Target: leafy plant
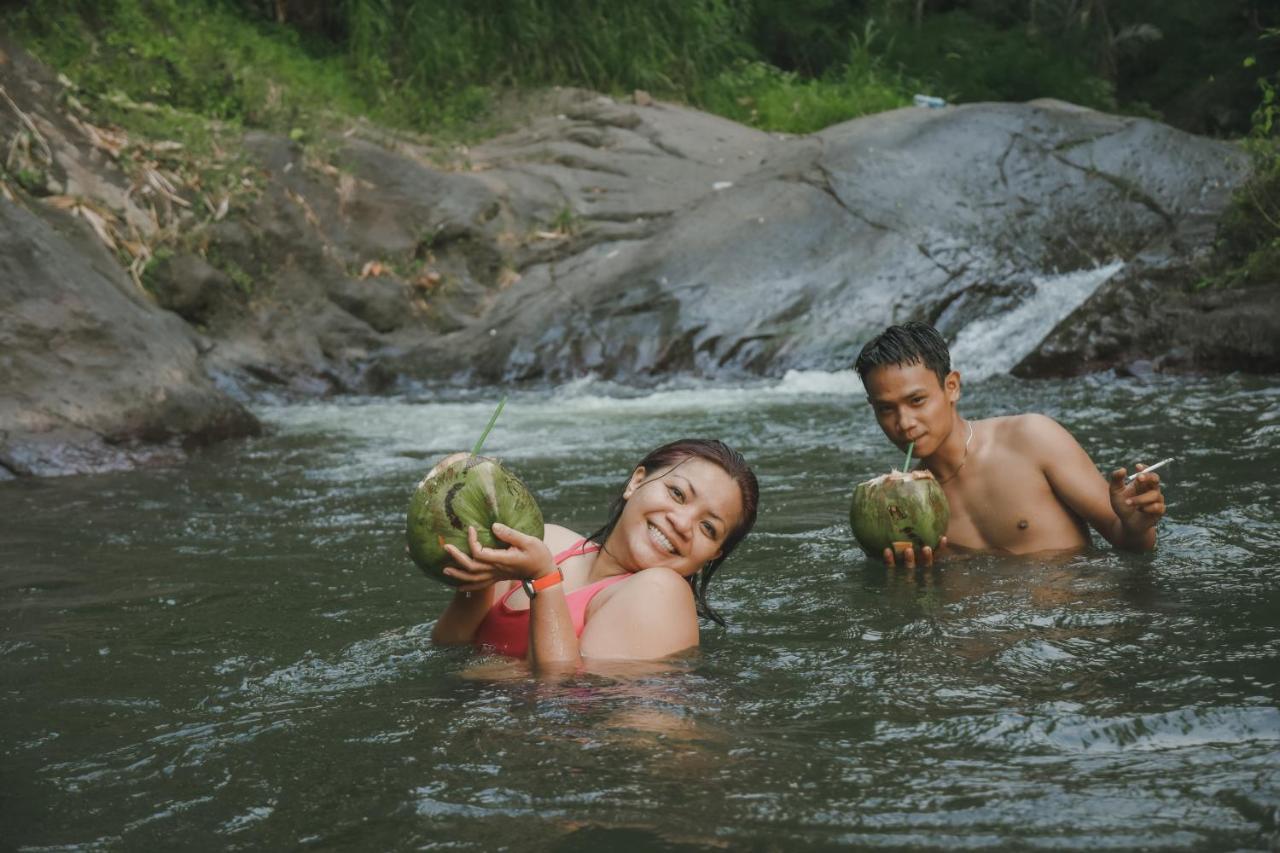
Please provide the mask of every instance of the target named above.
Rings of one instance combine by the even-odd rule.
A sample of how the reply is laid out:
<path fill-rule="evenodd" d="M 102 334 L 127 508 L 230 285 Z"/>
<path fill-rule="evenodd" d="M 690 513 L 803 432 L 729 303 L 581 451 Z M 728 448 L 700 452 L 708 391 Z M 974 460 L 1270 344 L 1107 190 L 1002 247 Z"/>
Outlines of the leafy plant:
<path fill-rule="evenodd" d="M 796 72 L 786 71 L 760 61 L 740 61 L 703 87 L 696 99 L 701 105 L 714 112 L 763 129 L 795 133 L 807 133 L 856 117 L 909 104 L 914 85 L 900 74 L 886 71 L 883 63 L 872 49 L 877 31 L 869 21 L 861 38 L 851 38 L 846 62 L 819 78 L 806 78 Z"/>
<path fill-rule="evenodd" d="M 1276 285 L 1280 272 L 1280 73 L 1257 79 L 1261 99 L 1252 116 L 1252 132 L 1243 143 L 1251 156 L 1251 174 L 1238 191 L 1220 223 L 1214 261 L 1217 271 L 1201 281 L 1200 286 L 1221 286 Z M 1269 30 L 1265 38 L 1280 38 L 1280 30 Z M 1246 59 L 1244 65 L 1253 68 L 1253 60 Z"/>
<path fill-rule="evenodd" d="M 1048 37 L 1017 23 L 1005 26 L 962 9 L 926 17 L 918 24 L 891 17 L 883 24 L 891 37 L 886 56 L 922 80 L 928 92 L 951 101 L 1023 101 L 1045 97 L 1056 98 L 1099 109 L 1115 110 L 1117 105 L 1111 82 L 1093 69 L 1081 39 L 1070 31 L 1058 32 Z"/>

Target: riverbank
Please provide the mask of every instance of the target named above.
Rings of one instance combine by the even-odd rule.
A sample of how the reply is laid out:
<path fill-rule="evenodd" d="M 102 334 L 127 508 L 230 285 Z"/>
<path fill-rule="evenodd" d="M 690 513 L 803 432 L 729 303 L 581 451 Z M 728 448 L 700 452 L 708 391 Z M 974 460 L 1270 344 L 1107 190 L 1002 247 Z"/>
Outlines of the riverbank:
<path fill-rule="evenodd" d="M 0 80 L 12 103 L 0 112 L 0 139 L 29 165 L 3 180 L 4 333 L 9 361 L 0 397 L 3 469 L 16 476 L 104 470 L 183 455 L 183 446 L 257 429 L 247 404 L 263 399 L 382 393 L 420 384 L 547 383 L 590 374 L 644 384 L 665 376 L 779 376 L 791 369 L 841 369 L 875 328 L 912 317 L 934 321 L 952 340 L 1003 353 L 1000 369 L 1036 376 L 1098 370 L 1280 370 L 1270 289 L 1195 292 L 1222 211 L 1248 171 L 1247 158 L 1236 146 L 1183 133 L 1148 120 L 1113 116 L 1057 102 L 901 109 L 803 136 L 769 133 L 642 95 L 622 100 L 571 88 L 544 92 L 519 128 L 481 144 L 452 148 L 362 122 L 341 122 L 320 138 L 207 126 L 201 149 L 100 124 L 79 91 L 13 44 L 3 44 Z"/>

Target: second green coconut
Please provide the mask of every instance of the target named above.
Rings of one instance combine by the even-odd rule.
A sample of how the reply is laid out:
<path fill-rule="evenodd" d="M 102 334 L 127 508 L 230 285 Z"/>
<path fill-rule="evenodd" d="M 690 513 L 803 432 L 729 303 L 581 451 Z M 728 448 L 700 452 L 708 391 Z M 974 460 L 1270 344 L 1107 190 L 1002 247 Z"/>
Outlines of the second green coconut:
<path fill-rule="evenodd" d="M 929 471 L 922 469 L 910 472 L 894 471 L 858 484 L 854 490 L 850 510 L 850 522 L 855 538 L 866 553 L 874 559 L 881 559 L 886 548 L 893 549 L 896 554 L 910 544 L 918 553 L 924 546 L 936 549 L 949 524 L 949 505 L 941 487 Z"/>

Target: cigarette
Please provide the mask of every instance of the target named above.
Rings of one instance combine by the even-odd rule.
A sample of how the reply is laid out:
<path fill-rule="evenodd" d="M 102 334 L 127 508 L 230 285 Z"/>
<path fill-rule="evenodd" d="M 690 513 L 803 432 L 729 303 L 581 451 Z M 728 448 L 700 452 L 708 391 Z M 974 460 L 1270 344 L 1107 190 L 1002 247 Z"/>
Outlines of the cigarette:
<path fill-rule="evenodd" d="M 1141 474 L 1149 473 L 1175 460 L 1170 456 L 1148 467 L 1141 471 L 1136 472 L 1127 476 L 1124 481 L 1125 486 L 1131 483 Z"/>

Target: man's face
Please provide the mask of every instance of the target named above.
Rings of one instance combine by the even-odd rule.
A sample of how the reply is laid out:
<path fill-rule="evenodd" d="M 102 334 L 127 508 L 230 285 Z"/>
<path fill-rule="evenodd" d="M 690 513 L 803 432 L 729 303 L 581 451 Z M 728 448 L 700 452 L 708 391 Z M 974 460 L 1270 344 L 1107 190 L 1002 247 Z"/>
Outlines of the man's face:
<path fill-rule="evenodd" d="M 920 459 L 932 455 L 948 437 L 953 427 L 954 406 L 959 397 L 960 382 L 958 373 L 952 370 L 941 384 L 936 374 L 921 363 L 880 366 L 869 371 L 864 380 L 865 390 L 878 422 L 887 437 L 901 450 L 905 451 L 908 445 L 915 441 L 914 455 Z"/>

